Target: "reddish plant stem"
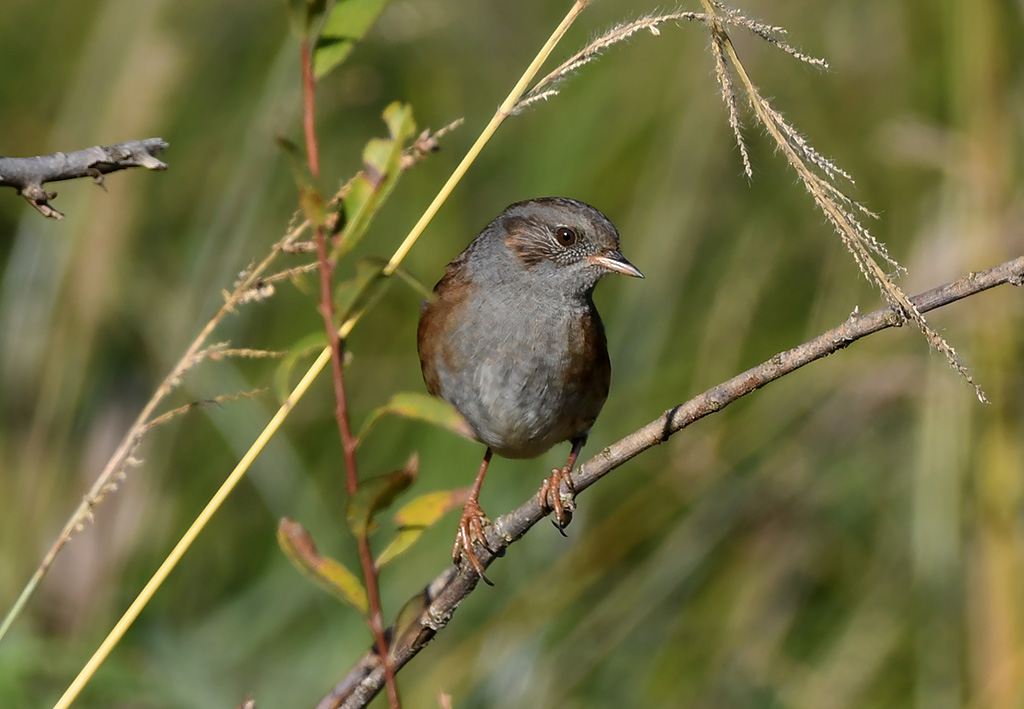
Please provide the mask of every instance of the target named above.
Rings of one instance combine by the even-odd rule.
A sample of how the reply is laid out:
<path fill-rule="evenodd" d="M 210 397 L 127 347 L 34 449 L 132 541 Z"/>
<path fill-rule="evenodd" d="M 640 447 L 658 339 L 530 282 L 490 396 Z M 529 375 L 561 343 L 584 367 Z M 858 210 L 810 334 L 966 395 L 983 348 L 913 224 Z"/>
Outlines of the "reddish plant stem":
<path fill-rule="evenodd" d="M 300 45 L 300 54 L 302 70 L 303 102 L 303 125 L 306 145 L 309 170 L 314 178 L 319 176 L 319 158 L 315 127 L 315 81 L 309 44 L 307 38 L 303 38 Z"/>
<path fill-rule="evenodd" d="M 317 246 L 322 299 L 320 307 L 331 348 L 331 363 L 336 403 L 335 412 L 343 448 L 346 472 L 346 485 L 349 498 L 358 490 L 358 481 L 355 454 L 357 442 L 352 433 L 349 419 L 344 381 L 342 343 L 334 323 L 334 305 L 332 296 L 331 279 L 333 268 L 328 259 L 325 234 L 322 226 L 314 229 Z M 397 690 L 393 665 L 389 656 L 384 628 L 377 573 L 367 535 L 357 534 L 356 538 L 360 561 L 366 586 L 370 612 L 369 625 L 384 661 L 387 679 L 386 683 L 390 706 L 394 709 L 399 709 L 401 705 Z"/>
<path fill-rule="evenodd" d="M 335 413 L 344 455 L 347 493 L 350 499 L 358 490 L 356 455 L 357 441 L 351 430 L 344 379 L 342 342 L 334 322 L 335 312 L 332 284 L 334 265 L 330 262 L 323 225 L 316 225 L 314 229 L 318 258 L 321 292 L 320 310 L 329 341 L 335 398 Z M 377 572 L 368 538 L 365 534 L 356 534 L 356 539 L 369 605 L 368 623 L 384 663 L 389 704 L 392 709 L 400 709 L 401 705 L 384 627 Z M 303 38 L 300 46 L 303 84 L 304 130 L 309 171 L 315 179 L 319 173 L 318 148 L 315 131 L 315 83 L 308 40 Z"/>

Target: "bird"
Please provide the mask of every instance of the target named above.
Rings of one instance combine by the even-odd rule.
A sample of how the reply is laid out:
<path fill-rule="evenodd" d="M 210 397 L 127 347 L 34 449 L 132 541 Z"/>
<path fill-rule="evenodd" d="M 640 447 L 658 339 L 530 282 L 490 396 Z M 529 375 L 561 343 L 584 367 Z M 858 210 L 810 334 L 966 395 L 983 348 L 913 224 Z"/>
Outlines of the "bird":
<path fill-rule="evenodd" d="M 452 554 L 457 565 L 463 557 L 480 577 L 489 583 L 473 546 L 488 547 L 482 530 L 489 521 L 479 504 L 480 490 L 493 454 L 510 459 L 535 458 L 563 441 L 572 444 L 566 465 L 552 471 L 536 495 L 544 513 L 553 512 L 560 531 L 570 522 L 573 504 L 571 470 L 610 392 L 611 368 L 604 327 L 591 295 L 598 281 L 611 272 L 643 279 L 643 274 L 621 254 L 618 230 L 604 214 L 590 204 L 564 197 L 543 197 L 513 203 L 481 231 L 465 250 L 448 264 L 430 299 L 422 303 L 417 332 L 417 347 L 427 392 L 453 405 L 487 449 L 463 509 Z M 567 503 L 560 497 L 563 483 L 569 494 Z"/>

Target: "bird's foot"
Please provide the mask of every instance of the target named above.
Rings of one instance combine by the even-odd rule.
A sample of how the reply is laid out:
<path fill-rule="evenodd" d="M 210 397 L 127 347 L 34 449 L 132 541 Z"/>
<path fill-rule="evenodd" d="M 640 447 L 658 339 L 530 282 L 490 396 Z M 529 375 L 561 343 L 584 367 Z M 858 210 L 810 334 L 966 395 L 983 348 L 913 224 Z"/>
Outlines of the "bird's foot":
<path fill-rule="evenodd" d="M 483 581 L 489 585 L 494 585 L 484 574 L 484 568 L 473 548 L 475 543 L 493 553 L 487 543 L 483 528 L 491 523 L 475 499 L 470 499 L 465 503 L 452 552 L 454 562 L 460 566 L 460 558 L 465 558 Z"/>
<path fill-rule="evenodd" d="M 575 492 L 571 477 L 571 469 L 568 465 L 559 469 L 552 470 L 551 476 L 544 481 L 537 494 L 539 504 L 544 512 L 553 511 L 555 518 L 555 526 L 561 531 L 571 522 L 572 513 L 575 508 L 574 496 Z M 563 498 L 562 491 L 563 483 L 568 492 Z"/>

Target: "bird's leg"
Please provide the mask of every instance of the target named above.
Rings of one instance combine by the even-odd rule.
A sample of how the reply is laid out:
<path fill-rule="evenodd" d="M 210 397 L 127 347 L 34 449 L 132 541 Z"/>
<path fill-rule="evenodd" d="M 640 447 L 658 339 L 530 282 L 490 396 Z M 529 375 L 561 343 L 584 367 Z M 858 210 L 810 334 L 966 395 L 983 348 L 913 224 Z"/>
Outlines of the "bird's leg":
<path fill-rule="evenodd" d="M 553 511 L 556 519 L 556 526 L 560 531 L 569 524 L 574 506 L 573 497 L 575 493 L 571 477 L 571 473 L 580 452 L 586 441 L 586 435 L 572 439 L 572 448 L 566 464 L 562 468 L 553 470 L 551 476 L 544 481 L 537 495 L 542 511 Z M 561 496 L 561 488 L 564 483 L 569 493 L 569 499 L 564 503 Z M 550 495 L 551 503 L 547 502 Z"/>
<path fill-rule="evenodd" d="M 485 577 L 483 566 L 475 554 L 473 547 L 474 541 L 489 550 L 483 531 L 484 525 L 490 523 L 479 504 L 479 496 L 483 480 L 489 465 L 493 453 L 488 447 L 472 487 L 470 495 L 463 507 L 462 516 L 459 523 L 458 530 L 452 553 L 454 562 L 458 564 L 463 555 L 480 577 L 490 585 L 494 585 Z"/>

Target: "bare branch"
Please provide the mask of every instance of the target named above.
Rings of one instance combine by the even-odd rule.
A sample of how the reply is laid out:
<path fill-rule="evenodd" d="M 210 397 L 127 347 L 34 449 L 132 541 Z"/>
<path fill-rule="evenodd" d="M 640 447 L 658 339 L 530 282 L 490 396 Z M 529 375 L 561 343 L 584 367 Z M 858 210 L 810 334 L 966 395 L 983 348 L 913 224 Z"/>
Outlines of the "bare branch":
<path fill-rule="evenodd" d="M 132 167 L 142 167 L 152 170 L 165 170 L 167 165 L 154 157 L 167 148 L 168 144 L 158 137 L 142 140 L 130 141 L 110 146 L 97 146 L 68 153 L 60 152 L 44 156 L 17 158 L 0 157 L 0 186 L 15 187 L 25 199 L 44 216 L 57 219 L 63 218 L 63 214 L 50 206 L 48 202 L 57 196 L 57 192 L 49 193 L 43 187 L 43 183 L 91 176 L 98 185 L 103 186 L 102 175 Z"/>
<path fill-rule="evenodd" d="M 577 468 L 571 478 L 577 495 L 618 467 L 702 418 L 719 411 L 740 398 L 812 362 L 839 351 L 859 339 L 888 328 L 901 326 L 905 321 L 904 313 L 891 306 L 862 316 L 856 308 L 844 323 L 790 350 L 783 352 L 688 401 L 668 410 L 647 425 L 607 447 Z M 392 663 L 396 672 L 429 643 L 436 633 L 447 625 L 459 604 L 472 592 L 480 578 L 472 569 L 465 571 L 450 565 L 426 588 L 405 604 L 398 623 L 388 630 Z M 910 299 L 914 307 L 923 314 L 1002 284 L 1024 286 L 1024 255 L 979 273 L 970 273 L 959 279 L 920 294 Z M 383 662 L 372 647 L 318 705 L 318 709 L 354 708 L 367 706 L 384 684 Z M 534 494 L 524 505 L 497 519 L 485 532 L 488 549 L 477 549 L 478 557 L 485 568 L 545 516 Z"/>

